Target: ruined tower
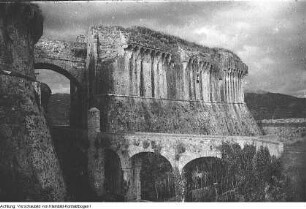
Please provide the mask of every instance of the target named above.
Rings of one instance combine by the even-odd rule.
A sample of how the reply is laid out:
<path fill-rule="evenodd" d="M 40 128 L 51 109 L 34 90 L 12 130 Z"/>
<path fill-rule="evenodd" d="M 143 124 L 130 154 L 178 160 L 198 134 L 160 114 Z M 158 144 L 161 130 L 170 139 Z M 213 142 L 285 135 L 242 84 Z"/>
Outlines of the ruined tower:
<path fill-rule="evenodd" d="M 34 86 L 36 86 L 34 71 L 34 45 L 39 39 L 43 31 L 43 18 L 38 7 L 31 4 L 11 4 L 0 4 L 0 110 L 0 199 L 7 201 L 63 201 L 65 197 L 65 186 L 57 158 L 54 149 L 46 122 L 40 105 L 39 96 L 35 92 Z"/>
<path fill-rule="evenodd" d="M 188 42 L 176 37 L 160 33 L 146 28 L 136 27 L 129 28 L 115 27 L 101 27 L 92 27 L 88 34 L 88 77 L 91 83 L 89 91 L 96 98 L 92 105 L 98 107 L 101 111 L 101 130 L 108 132 L 128 132 L 132 131 L 170 133 L 217 135 L 241 135 L 248 136 L 261 134 L 253 118 L 246 107 L 243 96 L 242 81 L 248 70 L 247 66 L 234 53 L 224 49 L 213 49 Z"/>

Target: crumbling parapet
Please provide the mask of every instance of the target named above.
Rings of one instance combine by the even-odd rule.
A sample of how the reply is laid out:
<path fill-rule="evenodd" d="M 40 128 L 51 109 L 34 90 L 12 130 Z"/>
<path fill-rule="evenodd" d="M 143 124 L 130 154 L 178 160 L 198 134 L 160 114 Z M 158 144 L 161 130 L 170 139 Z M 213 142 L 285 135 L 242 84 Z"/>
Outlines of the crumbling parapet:
<path fill-rule="evenodd" d="M 32 4 L 6 3 L 8 4 L 0 4 L 0 70 L 10 72 L 9 75 L 0 73 L 0 151 L 1 155 L 0 160 L 0 199 L 8 201 L 64 201 L 66 194 L 65 184 L 63 180 L 62 173 L 55 152 L 47 124 L 42 111 L 39 106 L 39 98 L 35 92 L 33 85 L 33 79 L 35 81 L 33 55 L 34 45 L 38 40 L 42 34 L 43 28 L 43 18 L 38 7 Z"/>
<path fill-rule="evenodd" d="M 90 29 L 88 35 L 88 53 L 92 59 L 90 71 L 95 76 L 95 80 L 101 83 L 95 82 L 94 92 L 97 94 L 112 94 L 130 96 L 137 96 L 149 98 L 200 101 L 207 102 L 240 103 L 244 103 L 241 81 L 248 71 L 247 66 L 241 61 L 239 57 L 229 50 L 205 47 L 188 42 L 176 37 L 160 33 L 147 28 L 137 27 L 128 28 L 118 27 L 97 26 Z"/>

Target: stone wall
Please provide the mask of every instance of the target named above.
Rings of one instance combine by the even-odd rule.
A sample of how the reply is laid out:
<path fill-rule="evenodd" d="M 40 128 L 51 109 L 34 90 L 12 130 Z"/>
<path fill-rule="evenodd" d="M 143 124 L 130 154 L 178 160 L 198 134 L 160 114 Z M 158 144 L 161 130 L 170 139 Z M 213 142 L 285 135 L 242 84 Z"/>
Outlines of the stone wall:
<path fill-rule="evenodd" d="M 91 189 L 89 185 L 88 171 L 87 167 L 88 163 L 87 152 L 88 145 L 87 136 L 87 130 L 77 129 L 72 129 L 68 126 L 51 126 L 50 131 L 56 152 L 60 164 L 67 189 L 67 193 L 71 202 L 78 201 L 88 202 L 95 201 L 95 194 Z"/>
<path fill-rule="evenodd" d="M 224 49 L 212 49 L 194 44 L 172 36 L 167 35 L 144 28 L 137 27 L 133 28 L 111 27 L 101 27 L 91 27 L 88 34 L 87 63 L 89 78 L 92 83 L 89 89 L 92 98 L 91 105 L 101 109 L 101 130 L 113 132 L 120 131 L 144 131 L 148 132 L 187 133 L 237 135 L 261 135 L 260 131 L 244 103 L 244 98 L 242 88 L 242 79 L 248 72 L 247 66 L 233 53 Z"/>
<path fill-rule="evenodd" d="M 43 21 L 40 11 L 35 5 L 29 4 L 0 4 L 0 70 L 10 71 L 12 76 L 0 74 L 0 199 L 3 201 L 61 201 L 65 200 L 65 186 L 60 168 L 42 109 L 40 105 L 39 97 L 36 93 L 31 80 L 35 80 L 34 73 L 34 45 L 42 35 Z M 18 75 L 22 77 L 15 77 Z"/>
<path fill-rule="evenodd" d="M 106 150 L 113 150 L 120 160 L 118 167 L 122 173 L 124 189 L 123 194 L 126 200 L 140 199 L 140 180 L 141 162 L 136 160 L 133 165 L 133 157 L 141 153 L 150 152 L 164 157 L 169 163 L 176 176 L 175 178 L 178 182 L 181 177 L 182 172 L 185 165 L 194 160 L 200 158 L 213 157 L 222 158 L 220 147 L 224 142 L 237 143 L 242 147 L 246 144 L 253 145 L 258 149 L 262 146 L 268 148 L 271 155 L 279 157 L 283 151 L 283 144 L 270 137 L 264 137 L 256 136 L 252 137 L 244 136 L 232 136 L 212 135 L 208 136 L 196 134 L 177 134 L 141 132 L 136 132 L 110 133 L 101 132 L 100 127 L 100 111 L 96 108 L 90 108 L 88 116 L 88 137 L 89 141 L 88 158 L 88 165 L 89 181 L 92 189 L 96 194 L 100 198 L 108 192 L 105 189 L 105 168 Z M 178 202 L 181 197 L 179 182 L 175 187 Z"/>
<path fill-rule="evenodd" d="M 273 135 L 281 137 L 286 139 L 303 137 L 306 136 L 306 119 L 304 118 L 292 118 L 290 119 L 284 119 L 264 120 L 258 121 L 258 125 L 262 130 L 263 134 L 268 135 Z"/>
<path fill-rule="evenodd" d="M 101 132 L 133 132 L 137 131 L 144 132 L 175 133 L 184 133 L 210 135 L 259 135 L 260 132 L 255 121 L 249 112 L 245 104 L 208 103 L 197 101 L 183 101 L 163 100 L 137 97 L 117 96 L 96 96 L 96 105 L 101 111 Z"/>
<path fill-rule="evenodd" d="M 87 48 L 86 43 L 79 39 L 77 42 L 68 41 L 52 40 L 43 38 L 35 45 L 34 52 L 34 60 L 35 62 L 34 67 L 37 69 L 46 69 L 54 71 L 64 76 L 70 80 L 70 108 L 71 112 L 70 117 L 70 125 L 74 127 L 82 128 L 86 127 L 86 114 L 87 110 L 86 91 L 87 86 L 86 85 L 87 82 L 86 77 L 86 64 Z"/>
<path fill-rule="evenodd" d="M 88 37 L 89 70 L 94 76 L 96 81 L 93 94 L 111 94 L 135 96 L 154 98 L 189 100 L 194 100 L 208 102 L 243 103 L 243 96 L 241 79 L 247 74 L 247 66 L 233 53 L 227 50 L 221 49 L 212 49 L 194 44 L 188 42 L 178 38 L 153 31 L 149 29 L 137 27 L 125 29 L 121 27 L 94 27 L 89 30 Z"/>
<path fill-rule="evenodd" d="M 42 38 L 35 46 L 34 50 L 35 64 L 35 69 L 49 69 L 57 72 L 64 75 L 75 84 L 73 85 L 82 86 L 84 80 L 85 64 L 86 54 L 87 56 L 86 47 L 86 43 L 74 42 L 55 40 L 51 40 L 46 38 Z"/>

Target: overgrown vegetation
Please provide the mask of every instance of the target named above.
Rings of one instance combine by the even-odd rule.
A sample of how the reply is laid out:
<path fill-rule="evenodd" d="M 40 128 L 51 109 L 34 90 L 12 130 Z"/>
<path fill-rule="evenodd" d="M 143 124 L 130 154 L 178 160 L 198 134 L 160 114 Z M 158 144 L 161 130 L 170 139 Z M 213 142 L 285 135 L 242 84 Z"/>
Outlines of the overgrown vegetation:
<path fill-rule="evenodd" d="M 222 155 L 222 159 L 214 158 L 200 158 L 195 161 L 190 163 L 183 171 L 187 181 L 186 188 L 186 201 L 197 201 L 201 202 L 212 201 L 226 202 L 231 201 L 238 201 L 236 202 L 249 201 L 255 202 L 262 201 L 285 201 L 289 199 L 289 179 L 283 174 L 283 170 L 280 159 L 271 156 L 267 148 L 261 147 L 257 151 L 255 145 L 245 145 L 243 148 L 238 144 L 223 143 L 221 147 Z"/>
<path fill-rule="evenodd" d="M 226 167 L 226 177 L 230 183 L 228 186 L 228 190 L 236 191 L 229 197 L 226 195 L 220 194 L 218 200 L 221 201 L 286 201 L 288 196 L 286 192 L 289 186 L 289 180 L 283 173 L 280 159 L 271 156 L 268 149 L 262 147 L 256 151 L 256 147 L 252 145 L 246 145 L 242 148 L 237 144 L 224 143 L 222 146 L 222 158 Z"/>

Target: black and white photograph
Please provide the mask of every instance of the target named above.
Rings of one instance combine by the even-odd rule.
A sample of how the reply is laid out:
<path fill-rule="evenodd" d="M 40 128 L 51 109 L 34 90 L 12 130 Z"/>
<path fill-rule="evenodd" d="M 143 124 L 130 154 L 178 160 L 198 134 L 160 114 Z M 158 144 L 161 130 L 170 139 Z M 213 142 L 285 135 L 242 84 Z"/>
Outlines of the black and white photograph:
<path fill-rule="evenodd" d="M 95 204 L 119 203 L 124 207 L 128 201 L 145 207 L 155 202 L 182 205 L 186 202 L 217 203 L 231 202 L 298 203 L 305 207 L 306 199 L 306 1 L 126 1 L 10 1 L 0 3 L 0 208 L 90 208 L 96 208 Z"/>

